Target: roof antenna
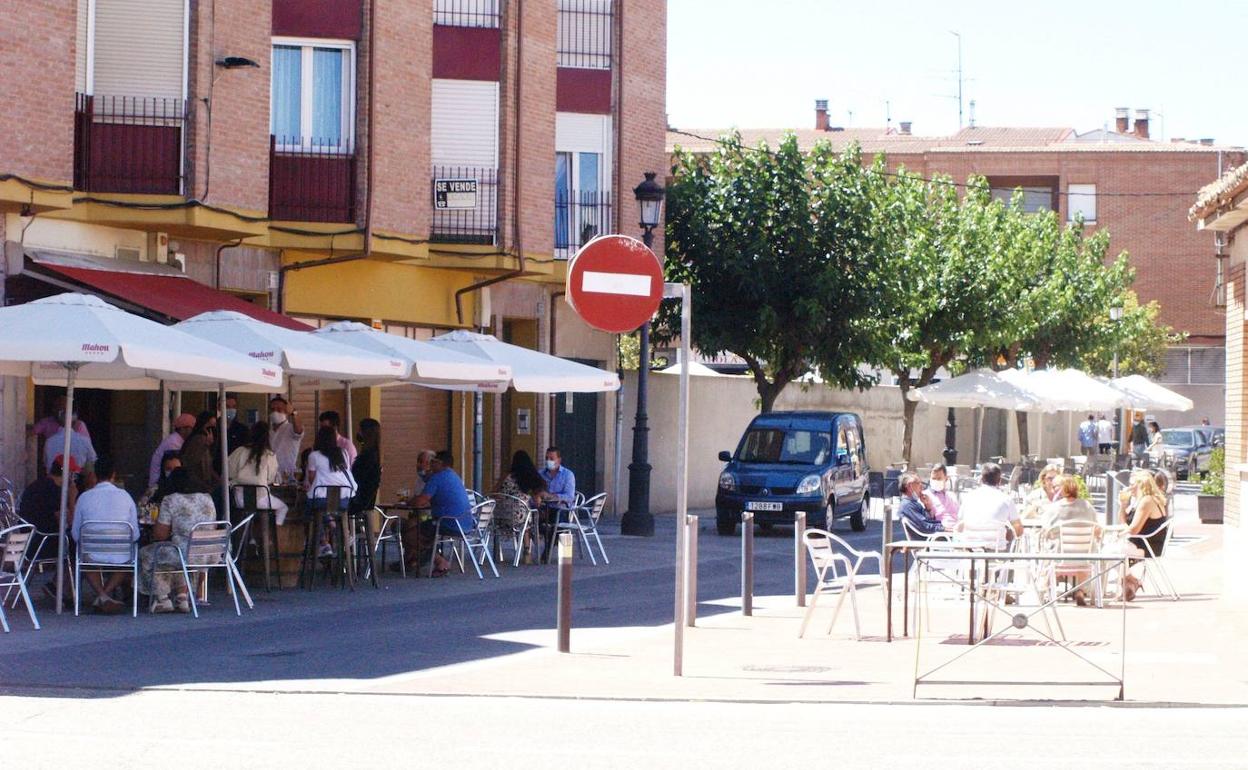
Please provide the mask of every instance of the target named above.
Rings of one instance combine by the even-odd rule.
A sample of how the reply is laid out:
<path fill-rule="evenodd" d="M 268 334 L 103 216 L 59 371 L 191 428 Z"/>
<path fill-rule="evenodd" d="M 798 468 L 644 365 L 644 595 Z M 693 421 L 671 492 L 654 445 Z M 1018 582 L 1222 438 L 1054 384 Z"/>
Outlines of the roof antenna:
<path fill-rule="evenodd" d="M 892 133 L 891 120 L 891 104 L 889 100 L 885 100 L 886 118 L 886 134 Z"/>
<path fill-rule="evenodd" d="M 974 128 L 976 124 L 975 119 L 976 100 L 972 99 L 969 102 L 969 119 L 968 128 Z"/>

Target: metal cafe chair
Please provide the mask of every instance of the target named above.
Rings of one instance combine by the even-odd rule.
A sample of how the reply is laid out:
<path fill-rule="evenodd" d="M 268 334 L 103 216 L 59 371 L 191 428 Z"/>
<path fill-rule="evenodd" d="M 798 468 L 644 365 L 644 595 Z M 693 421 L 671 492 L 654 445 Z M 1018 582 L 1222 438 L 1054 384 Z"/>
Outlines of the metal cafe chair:
<path fill-rule="evenodd" d="M 856 591 L 861 578 L 865 578 L 872 585 L 882 585 L 882 576 L 860 576 L 859 572 L 864 562 L 873 558 L 882 574 L 882 556 L 876 551 L 858 551 L 835 534 L 823 529 L 811 528 L 804 532 L 803 541 L 816 573 L 816 585 L 799 630 L 799 638 L 803 637 L 821 595 L 835 591 L 839 592 L 839 597 L 828 626 L 827 634 L 831 634 L 847 595 L 853 610 L 856 639 L 861 640 L 860 618 L 856 598 Z"/>
<path fill-rule="evenodd" d="M 8 592 L 17 589 L 19 599 L 23 600 L 35 630 L 40 630 L 40 625 L 28 591 L 26 576 L 28 572 L 25 563 L 35 531 L 32 525 L 23 523 L 0 530 L 0 589 L 5 589 L 4 600 L 8 598 Z M 10 628 L 4 610 L 4 601 L 0 599 L 0 625 L 5 633 L 10 633 Z"/>
<path fill-rule="evenodd" d="M 605 507 L 607 496 L 605 492 L 587 499 L 583 499 L 575 506 L 561 511 L 557 520 L 553 536 L 557 539 L 560 532 L 564 531 L 573 532 L 580 535 L 578 549 L 582 542 L 593 566 L 598 564 L 588 537 L 592 535 L 605 564 L 610 564 L 597 529 L 597 524 Z M 566 521 L 564 517 L 565 511 L 567 515 Z"/>
<path fill-rule="evenodd" d="M 391 543 L 397 546 L 399 556 L 400 572 L 402 577 L 406 578 L 406 561 L 405 550 L 402 539 L 402 517 L 387 513 L 378 506 L 373 509 L 379 517 L 381 523 L 373 544 L 374 559 L 376 563 L 376 554 L 379 548 L 381 552 L 380 563 L 380 569 L 385 570 L 388 563 L 388 548 Z"/>
<path fill-rule="evenodd" d="M 171 549 L 177 553 L 180 570 L 188 588 L 188 595 L 193 615 L 198 619 L 198 608 L 191 573 L 206 573 L 214 568 L 224 570 L 237 615 L 241 617 L 241 609 L 238 598 L 239 594 L 245 591 L 241 578 L 236 572 L 231 554 L 231 526 L 227 520 L 201 522 L 193 526 L 184 545 L 180 547 L 171 541 L 166 541 L 156 544 L 160 550 Z M 155 572 L 174 572 L 168 568 L 158 568 Z"/>
<path fill-rule="evenodd" d="M 481 533 L 492 526 L 495 501 L 490 500 L 473 509 L 474 524 L 471 530 L 466 531 L 456 518 L 454 521 L 457 534 L 443 531 L 439 520 L 431 553 L 429 569 L 432 574 L 436 555 L 441 552 L 444 546 L 449 545 L 461 571 L 465 572 L 464 565 L 465 557 L 472 563 L 479 579 L 484 579 L 481 564 L 488 565 L 495 578 L 500 577 L 490 551 L 488 537 Z M 461 543 L 463 547 L 462 553 L 460 547 Z"/>
<path fill-rule="evenodd" d="M 80 615 L 81 582 L 83 570 L 110 573 L 130 573 L 132 580 L 132 615 L 137 618 L 138 580 L 138 533 L 129 521 L 102 520 L 85 522 L 80 529 L 74 564 L 74 616 Z"/>
<path fill-rule="evenodd" d="M 513 551 L 513 567 L 519 567 L 527 537 L 535 521 L 536 512 L 527 499 L 523 497 L 501 493 L 495 493 L 490 497 L 498 502 L 509 502 L 516 511 L 523 511 L 522 519 L 518 524 L 513 520 L 508 531 L 502 531 L 496 523 L 495 544 L 500 560 L 505 556 L 503 549 L 505 535 L 511 540 Z"/>

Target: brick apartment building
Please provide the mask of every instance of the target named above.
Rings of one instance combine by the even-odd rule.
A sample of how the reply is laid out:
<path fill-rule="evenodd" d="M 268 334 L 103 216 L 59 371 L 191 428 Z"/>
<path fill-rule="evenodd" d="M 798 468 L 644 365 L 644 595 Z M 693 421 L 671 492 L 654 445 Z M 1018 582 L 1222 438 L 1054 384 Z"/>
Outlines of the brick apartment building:
<path fill-rule="evenodd" d="M 481 327 L 517 344 L 606 366 L 614 360 L 614 339 L 583 326 L 561 299 L 566 259 L 584 240 L 600 232 L 633 232 L 636 208 L 631 191 L 644 172 L 664 168 L 666 2 L 660 0 L 80 0 L 33 0 L 0 8 L 0 237 L 5 247 L 1 296 L 8 305 L 68 289 L 94 293 L 125 308 L 167 323 L 222 306 L 258 315 L 276 311 L 314 325 L 345 318 L 421 339 L 450 328 Z M 510 451 L 564 441 L 583 488 L 610 489 L 604 447 L 612 437 L 613 398 L 579 394 L 571 400 L 513 394 L 486 397 L 485 483 L 490 486 Z M 471 453 L 470 396 L 405 387 L 361 391 L 354 414 L 378 417 L 385 427 L 385 495 L 408 484 L 416 449 L 450 447 L 464 460 Z M 80 410 L 100 450 L 117 456 L 123 472 L 138 474 L 159 437 L 159 395 L 83 390 Z M 34 442 L 26 428 L 50 409 L 55 392 L 5 377 L 0 390 L 0 474 L 18 482 L 34 474 Z M 341 407 L 341 392 L 306 393 L 295 387 L 302 411 Z M 264 397 L 244 396 L 242 408 L 263 418 Z M 204 400 L 186 393 L 184 409 L 201 408 Z"/>
<path fill-rule="evenodd" d="M 925 175 L 943 174 L 961 182 L 974 173 L 986 177 L 997 196 L 1008 198 L 1021 186 L 1029 211 L 1054 210 L 1066 222 L 1082 212 L 1086 226 L 1109 230 L 1111 255 L 1126 250 L 1137 273 L 1134 288 L 1142 301 L 1159 301 L 1161 322 L 1187 334 L 1186 342 L 1167 351 L 1167 371 L 1160 381 L 1195 400 L 1195 412 L 1157 416 L 1164 423 L 1195 422 L 1208 415 L 1215 424 L 1222 422 L 1226 325 L 1217 240 L 1212 232 L 1196 232 L 1186 218 L 1186 207 L 1203 185 L 1226 169 L 1244 163 L 1244 148 L 1219 146 L 1208 140 L 1160 142 L 1150 138 L 1149 110 L 1136 110 L 1133 123 L 1128 108 L 1117 108 L 1114 128 L 1079 133 L 1070 128 L 1005 128 L 972 126 L 946 136 L 915 135 L 909 122 L 901 122 L 897 128 L 841 128 L 830 125 L 826 101 L 817 101 L 814 129 L 741 129 L 742 140 L 749 146 L 763 140 L 773 147 L 787 131 L 795 134 L 803 148 L 825 140 L 840 148 L 857 140 L 867 159 L 884 152 L 889 168 L 901 167 Z M 726 129 L 671 130 L 667 139 L 669 151 L 679 146 L 695 152 L 709 151 Z"/>

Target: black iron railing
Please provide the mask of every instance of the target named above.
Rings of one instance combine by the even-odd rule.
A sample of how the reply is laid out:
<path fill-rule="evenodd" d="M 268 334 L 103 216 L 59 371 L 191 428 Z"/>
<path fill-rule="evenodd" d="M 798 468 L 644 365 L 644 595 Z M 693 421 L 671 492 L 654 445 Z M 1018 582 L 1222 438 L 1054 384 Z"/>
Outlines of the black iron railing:
<path fill-rule="evenodd" d="M 493 245 L 497 243 L 498 221 L 498 171 L 493 168 L 443 165 L 433 167 L 432 191 L 433 201 L 431 240 L 438 243 Z"/>
<path fill-rule="evenodd" d="M 595 236 L 612 232 L 612 218 L 610 193 L 597 191 L 592 192 L 572 191 L 557 193 L 555 201 L 555 224 L 554 245 L 557 258 L 567 258 Z"/>
<path fill-rule="evenodd" d="M 557 66 L 563 67 L 593 69 L 610 69 L 612 57 L 612 33 L 613 21 L 612 0 L 558 0 L 557 49 Z"/>
<path fill-rule="evenodd" d="M 434 0 L 434 24 L 448 26 L 492 28 L 498 28 L 500 24 L 502 0 Z"/>
<path fill-rule="evenodd" d="M 187 118 L 186 100 L 176 98 L 114 96 L 77 93 L 76 98 L 74 130 L 74 187 L 82 191 L 160 194 L 182 194 L 184 181 L 185 133 Z"/>
<path fill-rule="evenodd" d="M 350 223 L 355 221 L 356 158 L 351 144 L 344 142 L 315 142 L 300 138 L 270 136 L 269 215 L 275 220 Z"/>

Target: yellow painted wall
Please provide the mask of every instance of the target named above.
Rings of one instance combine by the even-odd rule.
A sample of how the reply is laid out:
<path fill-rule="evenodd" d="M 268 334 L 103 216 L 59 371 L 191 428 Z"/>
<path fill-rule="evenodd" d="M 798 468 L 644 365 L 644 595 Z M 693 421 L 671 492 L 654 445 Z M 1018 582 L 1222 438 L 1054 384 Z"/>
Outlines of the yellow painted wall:
<path fill-rule="evenodd" d="M 459 326 L 455 311 L 454 295 L 457 290 L 473 283 L 474 276 L 460 272 L 367 259 L 286 272 L 284 311 L 295 315 L 304 314 L 335 318 L 374 319 L 424 325 Z M 463 296 L 465 324 L 472 324 L 476 293 Z M 285 252 L 285 265 L 308 257 Z"/>

